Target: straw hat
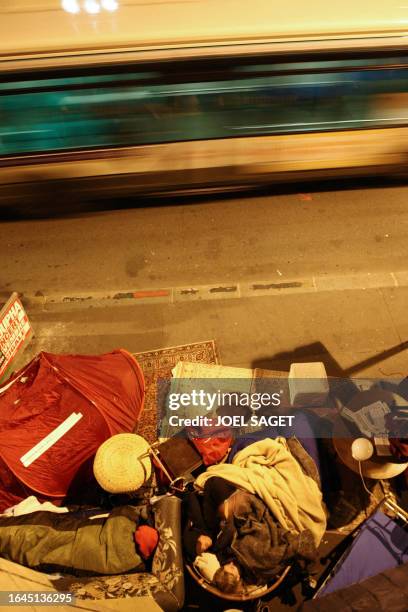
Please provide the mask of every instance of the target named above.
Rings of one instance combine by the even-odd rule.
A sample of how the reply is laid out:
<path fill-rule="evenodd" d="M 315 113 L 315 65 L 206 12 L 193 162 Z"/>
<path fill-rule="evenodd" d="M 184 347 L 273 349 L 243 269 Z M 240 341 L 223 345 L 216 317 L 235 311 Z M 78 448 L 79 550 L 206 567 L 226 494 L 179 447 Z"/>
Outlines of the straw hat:
<path fill-rule="evenodd" d="M 103 489 L 111 493 L 129 493 L 137 490 L 149 479 L 152 470 L 151 461 L 149 455 L 149 443 L 141 436 L 130 433 L 124 433 L 115 435 L 108 439 L 98 448 L 94 461 L 93 469 L 96 480 Z"/>

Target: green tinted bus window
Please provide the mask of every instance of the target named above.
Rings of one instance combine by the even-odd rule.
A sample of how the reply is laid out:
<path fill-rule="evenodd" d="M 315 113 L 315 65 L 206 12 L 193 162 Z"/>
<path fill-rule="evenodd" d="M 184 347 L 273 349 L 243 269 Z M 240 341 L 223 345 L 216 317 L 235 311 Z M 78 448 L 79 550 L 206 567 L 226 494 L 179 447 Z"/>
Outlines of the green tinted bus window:
<path fill-rule="evenodd" d="M 208 79 L 207 70 L 201 79 L 198 71 L 195 82 L 189 81 L 183 73 L 172 72 L 172 78 L 161 77 L 161 71 L 56 78 L 0 83 L 0 155 L 10 155 L 194 140 L 379 127 L 408 124 L 408 59 L 399 57 L 375 63 L 361 65 L 362 60 L 344 61 L 340 71 L 339 61 L 301 62 L 263 66 L 264 74 L 249 71 L 250 66 L 242 66 Z M 293 73 L 275 74 L 283 67 L 291 67 Z"/>

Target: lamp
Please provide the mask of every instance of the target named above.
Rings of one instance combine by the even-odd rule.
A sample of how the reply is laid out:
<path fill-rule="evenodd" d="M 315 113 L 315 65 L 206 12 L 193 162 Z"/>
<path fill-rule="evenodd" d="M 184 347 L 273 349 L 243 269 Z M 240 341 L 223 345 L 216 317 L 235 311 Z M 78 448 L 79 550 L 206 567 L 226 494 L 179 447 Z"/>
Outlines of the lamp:
<path fill-rule="evenodd" d="M 359 472 L 363 487 L 370 497 L 376 499 L 373 493 L 367 488 L 361 468 L 361 462 L 369 460 L 374 453 L 374 447 L 370 440 L 366 438 L 356 438 L 351 445 L 351 453 L 354 460 L 358 462 Z M 383 500 L 381 500 L 377 507 L 384 505 L 402 519 L 406 522 L 408 522 L 408 513 L 399 506 L 392 498 L 389 493 L 385 493 Z"/>
<path fill-rule="evenodd" d="M 112 12 L 117 10 L 119 5 L 119 4 L 117 0 L 100 0 L 102 8 L 108 11 Z"/>
<path fill-rule="evenodd" d="M 95 15 L 99 13 L 103 10 L 110 12 L 115 12 L 119 7 L 119 0 L 61 0 L 61 4 L 63 9 L 67 12 L 73 14 L 77 14 L 83 11 L 88 14 Z"/>
<path fill-rule="evenodd" d="M 85 11 L 90 14 L 97 14 L 100 12 L 101 8 L 100 3 L 95 0 L 85 0 L 83 6 Z"/>
<path fill-rule="evenodd" d="M 65 11 L 71 13 L 71 14 L 75 14 L 79 13 L 81 9 L 80 8 L 78 0 L 62 0 L 62 6 Z"/>
<path fill-rule="evenodd" d="M 359 462 L 367 460 L 371 458 L 374 452 L 374 447 L 370 440 L 366 438 L 358 438 L 353 441 L 351 448 L 351 452 L 353 459 Z"/>

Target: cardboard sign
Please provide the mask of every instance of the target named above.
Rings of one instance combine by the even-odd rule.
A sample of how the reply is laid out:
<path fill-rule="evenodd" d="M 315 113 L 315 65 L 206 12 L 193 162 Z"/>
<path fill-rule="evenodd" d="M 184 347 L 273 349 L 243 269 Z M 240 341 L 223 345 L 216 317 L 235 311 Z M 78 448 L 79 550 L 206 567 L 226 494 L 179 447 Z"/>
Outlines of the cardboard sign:
<path fill-rule="evenodd" d="M 13 293 L 3 308 L 0 313 L 0 380 L 3 378 L 11 363 L 16 356 L 26 345 L 32 336 L 32 329 L 26 313 L 18 297 L 18 293 Z"/>

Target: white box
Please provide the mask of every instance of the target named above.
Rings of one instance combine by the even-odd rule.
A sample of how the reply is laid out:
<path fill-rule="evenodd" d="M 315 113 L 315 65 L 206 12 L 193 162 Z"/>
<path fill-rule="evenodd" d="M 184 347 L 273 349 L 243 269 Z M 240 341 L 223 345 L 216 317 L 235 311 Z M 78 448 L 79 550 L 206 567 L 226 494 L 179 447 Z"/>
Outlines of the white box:
<path fill-rule="evenodd" d="M 322 406 L 327 400 L 329 393 L 329 384 L 324 364 L 321 362 L 313 362 L 311 363 L 295 363 L 291 364 L 289 375 L 288 379 L 291 405 L 295 407 Z"/>

